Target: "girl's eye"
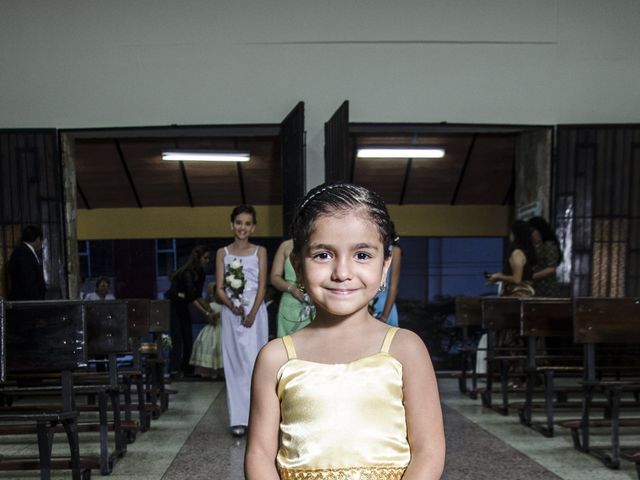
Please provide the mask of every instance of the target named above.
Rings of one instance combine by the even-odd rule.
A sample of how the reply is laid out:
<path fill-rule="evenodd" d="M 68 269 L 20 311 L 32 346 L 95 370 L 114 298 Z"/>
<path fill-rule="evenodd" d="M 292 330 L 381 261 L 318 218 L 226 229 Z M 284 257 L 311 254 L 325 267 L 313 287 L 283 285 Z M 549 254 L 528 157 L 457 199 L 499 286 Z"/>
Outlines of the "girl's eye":
<path fill-rule="evenodd" d="M 316 260 L 320 260 L 322 261 L 327 260 L 331 258 L 329 252 L 319 252 L 312 255 L 312 258 Z"/>
<path fill-rule="evenodd" d="M 371 258 L 371 256 L 369 253 L 363 252 L 357 252 L 356 255 L 356 259 L 362 261 L 363 261 L 367 260 Z"/>

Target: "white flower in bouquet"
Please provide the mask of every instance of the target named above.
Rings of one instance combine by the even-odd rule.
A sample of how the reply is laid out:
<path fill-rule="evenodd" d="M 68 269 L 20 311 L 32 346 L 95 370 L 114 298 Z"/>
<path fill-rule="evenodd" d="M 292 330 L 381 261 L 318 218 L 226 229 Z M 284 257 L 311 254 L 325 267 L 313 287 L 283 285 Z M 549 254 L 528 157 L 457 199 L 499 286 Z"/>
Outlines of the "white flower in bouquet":
<path fill-rule="evenodd" d="M 227 290 L 227 293 L 235 308 L 240 308 L 245 304 L 245 300 L 243 296 L 244 288 L 246 282 L 243 270 L 242 261 L 239 259 L 235 258 L 226 268 L 224 280 L 224 285 Z"/>

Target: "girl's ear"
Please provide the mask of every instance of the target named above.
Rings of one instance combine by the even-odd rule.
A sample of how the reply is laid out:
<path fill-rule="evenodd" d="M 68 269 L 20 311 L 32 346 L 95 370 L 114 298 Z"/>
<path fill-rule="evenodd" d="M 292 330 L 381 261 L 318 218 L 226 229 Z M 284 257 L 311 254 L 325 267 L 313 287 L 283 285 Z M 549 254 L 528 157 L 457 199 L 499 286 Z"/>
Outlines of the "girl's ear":
<path fill-rule="evenodd" d="M 380 283 L 381 285 L 386 282 L 387 276 L 388 271 L 391 265 L 392 258 L 391 254 L 389 257 L 384 260 L 382 275 Z"/>

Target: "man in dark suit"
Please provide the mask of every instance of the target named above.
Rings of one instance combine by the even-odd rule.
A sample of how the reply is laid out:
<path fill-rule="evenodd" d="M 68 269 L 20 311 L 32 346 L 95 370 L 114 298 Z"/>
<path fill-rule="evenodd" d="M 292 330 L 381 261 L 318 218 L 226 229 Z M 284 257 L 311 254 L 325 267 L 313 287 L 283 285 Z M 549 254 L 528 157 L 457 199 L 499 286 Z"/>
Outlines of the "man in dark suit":
<path fill-rule="evenodd" d="M 45 297 L 46 289 L 41 261 L 37 253 L 42 250 L 43 242 L 43 232 L 39 227 L 31 225 L 24 228 L 22 235 L 21 243 L 15 248 L 9 260 L 8 266 L 9 278 L 9 300 L 43 300 Z"/>

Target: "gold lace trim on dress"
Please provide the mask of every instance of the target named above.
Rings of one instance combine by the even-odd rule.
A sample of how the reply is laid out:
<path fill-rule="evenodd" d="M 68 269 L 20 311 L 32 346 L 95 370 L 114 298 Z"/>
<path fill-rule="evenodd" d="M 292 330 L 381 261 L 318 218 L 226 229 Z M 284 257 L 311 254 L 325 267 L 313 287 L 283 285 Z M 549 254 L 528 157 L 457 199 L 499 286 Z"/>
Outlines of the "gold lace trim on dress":
<path fill-rule="evenodd" d="M 358 467 L 327 469 L 289 469 L 278 467 L 278 471 L 281 480 L 401 480 L 406 468 L 402 467 L 392 467 Z"/>

